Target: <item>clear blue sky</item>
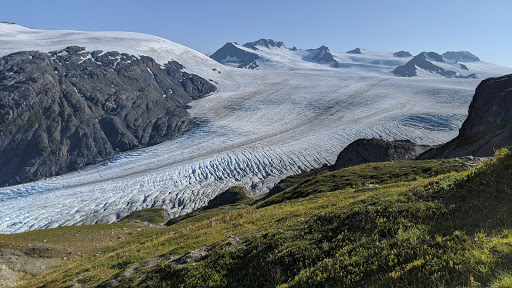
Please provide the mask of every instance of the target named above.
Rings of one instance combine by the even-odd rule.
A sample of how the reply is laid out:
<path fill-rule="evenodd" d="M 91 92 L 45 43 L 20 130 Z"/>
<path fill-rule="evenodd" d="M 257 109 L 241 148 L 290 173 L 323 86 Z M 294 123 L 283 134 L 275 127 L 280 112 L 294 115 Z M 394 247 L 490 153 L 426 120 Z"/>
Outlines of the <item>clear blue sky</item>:
<path fill-rule="evenodd" d="M 66 0 L 0 0 L 0 21 L 14 22 L 21 25 L 41 29 L 62 29 L 95 31 L 99 30 L 132 31 L 156 35 L 187 46 L 204 53 L 213 52 L 227 42 L 243 43 L 261 38 L 271 38 L 299 48 L 315 48 L 321 45 L 327 45 L 331 51 L 341 52 L 358 47 L 374 50 L 394 51 L 407 50 L 414 54 L 424 51 L 444 52 L 448 50 L 468 50 L 488 62 L 512 67 L 512 0 L 446 0 L 442 1 L 390 0 L 316 0 L 302 1 L 260 0 L 256 1 L 206 0 L 179 1 L 149 0 L 139 1 L 101 0 L 74 1 Z"/>

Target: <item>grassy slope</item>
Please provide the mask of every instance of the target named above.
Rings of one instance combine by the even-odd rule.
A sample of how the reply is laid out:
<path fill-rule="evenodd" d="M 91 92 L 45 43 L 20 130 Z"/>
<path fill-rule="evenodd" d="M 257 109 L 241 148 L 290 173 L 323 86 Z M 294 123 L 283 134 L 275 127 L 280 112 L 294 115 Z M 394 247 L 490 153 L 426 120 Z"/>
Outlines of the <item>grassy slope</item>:
<path fill-rule="evenodd" d="M 163 225 L 166 221 L 165 216 L 165 212 L 163 208 L 147 208 L 149 209 L 144 209 L 132 212 L 121 220 L 120 223 L 145 223 L 153 225 Z"/>
<path fill-rule="evenodd" d="M 509 212 L 512 206 L 512 155 L 507 151 L 501 150 L 495 161 L 469 171 L 436 176 L 453 169 L 461 170 L 457 163 L 439 162 L 426 170 L 426 161 L 368 164 L 318 176 L 306 181 L 251 207 L 227 209 L 220 208 L 208 210 L 168 227 L 144 233 L 103 250 L 101 254 L 78 259 L 27 284 L 29 286 L 64 287 L 80 283 L 85 286 L 182 287 L 221 286 L 238 287 L 314 287 L 409 286 L 419 287 L 493 285 L 497 287 L 509 286 L 512 282 L 512 217 Z M 366 183 L 376 183 L 381 187 L 359 188 Z M 445 170 L 434 171 L 445 164 Z M 411 181 L 415 175 L 420 180 Z"/>

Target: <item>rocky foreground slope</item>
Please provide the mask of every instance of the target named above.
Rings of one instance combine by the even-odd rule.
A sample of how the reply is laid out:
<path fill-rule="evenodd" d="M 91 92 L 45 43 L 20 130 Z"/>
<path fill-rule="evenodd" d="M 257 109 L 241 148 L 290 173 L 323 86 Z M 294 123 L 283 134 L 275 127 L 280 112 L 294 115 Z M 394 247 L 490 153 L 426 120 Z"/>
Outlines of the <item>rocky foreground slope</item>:
<path fill-rule="evenodd" d="M 199 76 L 182 72 L 183 66 L 177 62 L 170 62 L 160 66 L 151 57 L 127 55 L 116 52 L 88 51 L 81 47 L 73 46 L 62 50 L 45 53 L 31 51 L 14 53 L 0 59 L 0 185 L 14 184 L 36 180 L 41 178 L 65 173 L 113 156 L 118 152 L 157 144 L 174 137 L 193 127 L 194 123 L 186 109 L 189 102 L 202 97 L 216 90 L 215 86 Z"/>
<path fill-rule="evenodd" d="M 483 80 L 477 88 L 469 109 L 468 117 L 463 124 L 456 138 L 436 149 L 428 151 L 418 157 L 421 159 L 456 157 L 469 155 L 476 156 L 492 156 L 496 150 L 502 147 L 506 147 L 512 145 L 512 74 L 505 76 Z"/>

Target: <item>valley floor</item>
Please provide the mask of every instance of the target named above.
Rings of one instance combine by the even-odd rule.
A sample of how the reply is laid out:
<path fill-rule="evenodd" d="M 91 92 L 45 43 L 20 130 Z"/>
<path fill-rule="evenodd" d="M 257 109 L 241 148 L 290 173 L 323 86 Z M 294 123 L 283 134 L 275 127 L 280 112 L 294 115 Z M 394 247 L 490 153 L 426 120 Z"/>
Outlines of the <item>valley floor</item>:
<path fill-rule="evenodd" d="M 102 164 L 64 175 L 22 185 L 0 189 L 0 233 L 11 233 L 76 224 L 109 223 L 137 209 L 152 207 L 166 207 L 172 216 L 177 216 L 201 207 L 220 192 L 234 185 L 247 186 L 263 194 L 283 177 L 334 162 L 338 153 L 347 145 L 358 138 L 373 137 L 388 139 L 409 139 L 420 144 L 440 144 L 455 137 L 465 117 L 474 91 L 480 80 L 434 78 L 430 79 L 391 77 L 346 70 L 249 71 L 226 68 L 218 82 L 219 91 L 203 99 L 193 102 L 191 112 L 202 123 L 198 129 L 178 139 L 145 149 L 125 153 Z"/>

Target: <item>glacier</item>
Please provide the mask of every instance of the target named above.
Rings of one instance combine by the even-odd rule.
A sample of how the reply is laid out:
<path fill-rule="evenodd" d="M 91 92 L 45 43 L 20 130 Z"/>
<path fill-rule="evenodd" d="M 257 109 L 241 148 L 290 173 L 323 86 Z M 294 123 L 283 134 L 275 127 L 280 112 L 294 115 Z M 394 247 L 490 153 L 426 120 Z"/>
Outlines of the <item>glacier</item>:
<path fill-rule="evenodd" d="M 2 36 L 0 47 L 1 56 L 26 47 L 49 51 L 73 43 L 91 49 L 114 50 L 148 55 L 165 62 L 172 59 L 181 63 L 190 71 L 215 82 L 219 89 L 207 97 L 190 103 L 192 116 L 200 119 L 201 126 L 177 139 L 147 148 L 123 153 L 100 164 L 62 175 L 16 186 L 0 188 L 0 233 L 15 233 L 38 229 L 80 224 L 111 223 L 135 210 L 152 207 L 165 207 L 171 216 L 178 216 L 203 206 L 217 194 L 234 185 L 242 185 L 263 194 L 284 177 L 327 164 L 333 164 L 339 152 L 357 138 L 374 137 L 388 140 L 409 139 L 420 144 L 439 144 L 454 138 L 467 114 L 467 110 L 475 89 L 480 80 L 468 79 L 450 79 L 433 77 L 397 78 L 389 72 L 393 69 L 386 66 L 370 70 L 359 67 L 344 69 L 326 68 L 315 63 L 293 65 L 285 69 L 273 69 L 268 62 L 266 70 L 245 70 L 226 67 L 193 50 L 167 40 L 148 35 L 123 32 L 79 32 L 32 30 L 18 26 L 5 28 L 0 25 L 0 31 L 8 31 L 12 36 Z M 281 63 L 292 63 L 291 55 L 285 54 Z M 484 71 L 488 71 L 486 64 L 476 63 Z M 365 55 L 365 61 L 371 61 L 372 55 Z M 337 58 L 351 56 L 337 54 Z"/>

